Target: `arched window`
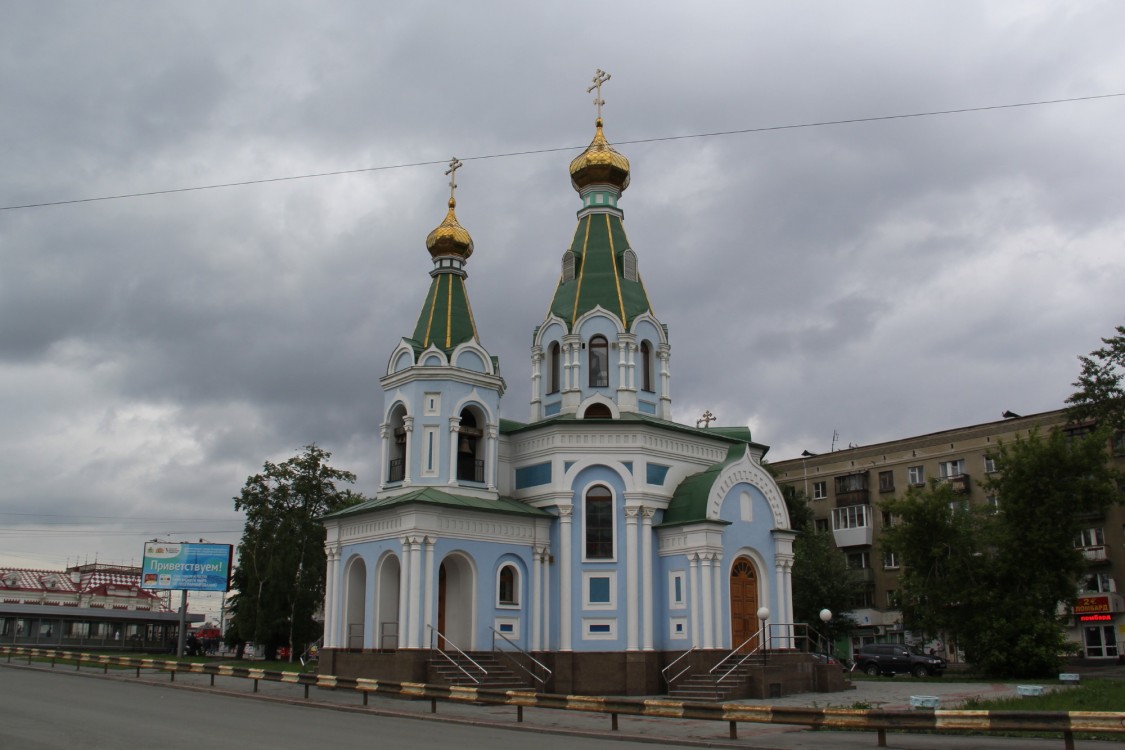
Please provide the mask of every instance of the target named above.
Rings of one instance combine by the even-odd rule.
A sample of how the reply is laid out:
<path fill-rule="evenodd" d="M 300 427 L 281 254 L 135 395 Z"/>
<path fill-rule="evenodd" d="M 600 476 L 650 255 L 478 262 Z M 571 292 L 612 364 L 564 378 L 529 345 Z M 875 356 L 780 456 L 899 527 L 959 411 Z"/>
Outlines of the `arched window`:
<path fill-rule="evenodd" d="M 558 393 L 561 388 L 561 348 L 559 342 L 552 342 L 549 347 L 548 394 Z"/>
<path fill-rule="evenodd" d="M 652 386 L 652 348 L 649 342 L 646 340 L 641 343 L 640 347 L 642 391 L 651 392 L 654 390 Z"/>
<path fill-rule="evenodd" d="M 583 414 L 583 419 L 609 419 L 613 417 L 612 411 L 606 404 L 600 403 L 594 403 L 587 407 Z"/>
<path fill-rule="evenodd" d="M 461 412 L 459 431 L 457 462 L 457 480 L 480 483 L 484 483 L 484 461 L 483 432 L 479 427 L 475 416 L 472 411 L 466 409 Z"/>
<path fill-rule="evenodd" d="M 608 342 L 604 336 L 596 335 L 589 340 L 589 387 L 607 387 L 609 383 L 609 365 Z"/>
<path fill-rule="evenodd" d="M 402 482 L 405 477 L 405 463 L 407 444 L 407 431 L 405 427 L 405 419 L 406 413 L 405 408 L 400 405 L 393 411 L 389 421 L 391 443 L 387 452 L 388 460 L 386 483 Z"/>
<path fill-rule="evenodd" d="M 505 563 L 499 570 L 497 588 L 498 593 L 497 598 L 499 606 L 519 606 L 519 574 L 515 565 Z"/>
<path fill-rule="evenodd" d="M 612 493 L 606 486 L 596 485 L 587 490 L 584 507 L 585 553 L 586 560 L 614 559 L 614 514 Z"/>

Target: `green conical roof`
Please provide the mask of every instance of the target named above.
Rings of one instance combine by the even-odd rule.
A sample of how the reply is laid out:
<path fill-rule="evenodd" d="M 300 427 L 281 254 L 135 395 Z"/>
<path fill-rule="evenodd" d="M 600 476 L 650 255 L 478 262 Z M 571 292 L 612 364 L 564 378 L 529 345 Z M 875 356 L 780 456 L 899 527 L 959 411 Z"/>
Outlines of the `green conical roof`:
<path fill-rule="evenodd" d="M 412 339 L 416 349 L 420 351 L 434 345 L 448 353 L 461 344 L 478 338 L 463 277 L 455 273 L 438 273 L 433 276 L 430 288 L 416 325 Z"/>
<path fill-rule="evenodd" d="M 620 318 L 626 328 L 638 314 L 652 310 L 639 274 L 635 280 L 626 279 L 624 257 L 629 245 L 620 217 L 611 212 L 592 212 L 580 218 L 570 249 L 574 256 L 574 279 L 560 281 L 550 307 L 551 312 L 572 326 L 577 319 L 599 305 Z"/>

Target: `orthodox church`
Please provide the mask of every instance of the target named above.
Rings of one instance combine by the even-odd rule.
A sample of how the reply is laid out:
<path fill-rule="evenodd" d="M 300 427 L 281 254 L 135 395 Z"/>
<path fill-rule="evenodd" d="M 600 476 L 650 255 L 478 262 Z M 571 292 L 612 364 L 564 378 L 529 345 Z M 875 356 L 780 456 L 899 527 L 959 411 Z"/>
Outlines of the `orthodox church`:
<path fill-rule="evenodd" d="M 545 318 L 532 330 L 530 419 L 524 423 L 501 417 L 505 382 L 473 318 L 465 272 L 475 244 L 455 214 L 456 158 L 451 162 L 449 212 L 425 240 L 434 268 L 415 328 L 394 348 L 380 383 L 384 394 L 380 490 L 373 500 L 326 516 L 327 577 L 322 671 L 397 680 L 435 681 L 433 662 L 448 662 L 454 677 L 480 684 L 486 651 L 516 655 L 541 690 L 592 694 L 655 694 L 667 691 L 668 666 L 685 652 L 701 666 L 711 666 L 735 648 L 754 649 L 761 631 L 777 639 L 793 621 L 791 578 L 793 536 L 781 491 L 760 462 L 767 449 L 744 427 L 694 426 L 672 422 L 672 366 L 669 328 L 657 315 L 642 280 L 640 260 L 625 231 L 622 197 L 630 182 L 630 162 L 606 141 L 601 114 L 600 85 L 609 78 L 598 71 L 595 132 L 590 145 L 569 164 L 570 180 L 580 199 L 575 229 Z"/>

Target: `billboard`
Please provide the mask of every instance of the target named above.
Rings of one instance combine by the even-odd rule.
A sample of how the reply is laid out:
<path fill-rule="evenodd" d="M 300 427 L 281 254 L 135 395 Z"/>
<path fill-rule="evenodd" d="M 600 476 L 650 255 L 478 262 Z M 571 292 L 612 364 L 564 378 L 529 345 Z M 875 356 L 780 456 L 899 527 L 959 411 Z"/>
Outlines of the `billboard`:
<path fill-rule="evenodd" d="M 233 546 L 225 544 L 149 542 L 145 545 L 141 578 L 141 589 L 163 589 L 225 592 L 229 590 Z"/>

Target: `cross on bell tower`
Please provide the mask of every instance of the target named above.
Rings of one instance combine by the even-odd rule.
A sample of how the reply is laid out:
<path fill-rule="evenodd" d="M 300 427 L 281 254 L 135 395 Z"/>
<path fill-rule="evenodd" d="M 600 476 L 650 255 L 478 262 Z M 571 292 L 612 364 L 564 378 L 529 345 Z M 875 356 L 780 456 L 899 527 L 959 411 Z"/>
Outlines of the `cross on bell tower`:
<path fill-rule="evenodd" d="M 596 73 L 593 79 L 593 84 L 587 90 L 588 94 L 596 90 L 597 92 L 595 96 L 594 103 L 597 108 L 597 116 L 600 121 L 601 117 L 601 109 L 605 102 L 601 97 L 601 85 L 611 79 L 611 75 L 605 72 L 600 69 L 596 69 Z"/>

